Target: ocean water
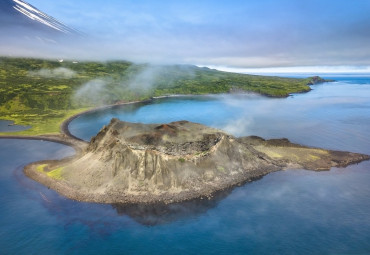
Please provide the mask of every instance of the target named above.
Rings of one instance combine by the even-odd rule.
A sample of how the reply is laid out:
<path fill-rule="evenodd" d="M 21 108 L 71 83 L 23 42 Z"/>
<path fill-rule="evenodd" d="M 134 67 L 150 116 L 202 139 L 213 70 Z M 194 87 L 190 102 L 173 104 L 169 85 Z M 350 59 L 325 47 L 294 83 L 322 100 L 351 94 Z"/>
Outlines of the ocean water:
<path fill-rule="evenodd" d="M 270 174 L 255 182 L 218 194 L 214 199 L 151 207 L 95 204 L 72 201 L 25 177 L 22 170 L 24 165 L 37 160 L 63 157 L 73 154 L 73 150 L 66 146 L 49 142 L 6 139 L 0 141 L 0 205 L 0 254 L 249 254 L 370 254 L 370 161 L 343 168 L 333 168 L 329 171 L 317 172 L 302 170 L 281 171 Z M 287 137 L 293 142 L 332 149 L 353 151 L 370 154 L 370 77 L 341 76 L 336 78 L 337 82 L 312 86 L 313 91 L 281 99 L 267 98 L 251 94 L 192 97 L 180 97 L 156 100 L 151 103 L 112 108 L 84 115 L 74 120 L 69 126 L 72 134 L 87 140 L 114 117 L 133 122 L 160 123 L 186 119 L 219 128 L 237 136 L 258 135 L 267 138 Z"/>

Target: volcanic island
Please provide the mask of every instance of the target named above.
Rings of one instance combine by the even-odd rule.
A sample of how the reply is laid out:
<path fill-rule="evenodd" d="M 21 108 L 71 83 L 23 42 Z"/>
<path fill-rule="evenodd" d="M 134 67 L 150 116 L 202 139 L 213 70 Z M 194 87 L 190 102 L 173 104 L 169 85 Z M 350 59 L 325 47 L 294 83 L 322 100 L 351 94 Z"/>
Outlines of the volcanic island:
<path fill-rule="evenodd" d="M 225 190 L 254 180 L 274 171 L 290 169 L 304 169 L 318 171 L 328 170 L 332 167 L 342 167 L 370 159 L 370 156 L 362 154 L 313 148 L 291 143 L 287 138 L 266 140 L 257 136 L 235 137 L 220 130 L 208 127 L 200 124 L 187 121 L 179 121 L 166 124 L 146 124 L 125 122 L 114 118 L 108 125 L 103 127 L 97 135 L 91 139 L 87 146 L 73 157 L 59 160 L 37 162 L 26 166 L 24 170 L 26 175 L 69 198 L 80 201 L 103 203 L 143 204 L 180 202 L 187 200 L 210 197 L 217 192 Z"/>

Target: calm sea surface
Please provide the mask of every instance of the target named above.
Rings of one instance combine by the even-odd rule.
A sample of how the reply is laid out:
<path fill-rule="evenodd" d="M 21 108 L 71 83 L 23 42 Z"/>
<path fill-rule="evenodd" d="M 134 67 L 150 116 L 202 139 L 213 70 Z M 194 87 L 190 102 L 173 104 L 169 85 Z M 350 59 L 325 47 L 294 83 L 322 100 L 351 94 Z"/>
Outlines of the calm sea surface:
<path fill-rule="evenodd" d="M 220 194 L 213 201 L 195 201 L 167 206 L 148 207 L 108 205 L 75 202 L 60 196 L 53 191 L 25 177 L 22 170 L 24 165 L 37 160 L 57 158 L 73 155 L 74 150 L 66 146 L 49 142 L 6 139 L 0 141 L 0 254 L 249 254 L 370 254 L 370 161 L 342 169 L 334 168 L 330 171 L 316 172 L 301 170 L 281 171 L 270 174 L 259 180 Z M 258 135 L 267 138 L 288 137 L 292 142 L 338 150 L 345 150 L 370 154 L 370 77 L 339 76 L 336 82 L 312 86 L 313 91 L 303 94 L 296 94 L 288 98 L 276 99 L 249 94 L 193 97 L 178 97 L 156 100 L 152 103 L 112 108 L 84 115 L 74 120 L 70 125 L 72 134 L 87 140 L 96 133 L 114 117 L 133 122 L 158 123 L 180 120 L 189 120 L 222 129 L 237 136 Z"/>

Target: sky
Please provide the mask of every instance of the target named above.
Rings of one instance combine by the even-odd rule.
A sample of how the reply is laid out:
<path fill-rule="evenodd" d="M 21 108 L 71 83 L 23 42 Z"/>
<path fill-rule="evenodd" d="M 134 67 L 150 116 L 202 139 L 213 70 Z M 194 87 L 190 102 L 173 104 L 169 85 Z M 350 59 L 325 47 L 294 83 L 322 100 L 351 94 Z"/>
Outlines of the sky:
<path fill-rule="evenodd" d="M 247 70 L 251 68 L 271 68 L 275 70 L 280 68 L 293 67 L 300 69 L 314 69 L 322 66 L 327 69 L 364 70 L 369 71 L 370 61 L 370 0 L 311 0 L 307 1 L 269 0 L 251 0 L 247 1 L 231 0 L 189 0 L 185 1 L 167 0 L 138 0 L 134 1 L 116 0 L 65 0 L 61 1 L 39 0 L 28 0 L 29 3 L 67 25 L 83 32 L 87 35 L 83 42 L 70 51 L 78 57 L 94 59 L 123 59 L 139 62 L 194 64 L 237 70 Z"/>

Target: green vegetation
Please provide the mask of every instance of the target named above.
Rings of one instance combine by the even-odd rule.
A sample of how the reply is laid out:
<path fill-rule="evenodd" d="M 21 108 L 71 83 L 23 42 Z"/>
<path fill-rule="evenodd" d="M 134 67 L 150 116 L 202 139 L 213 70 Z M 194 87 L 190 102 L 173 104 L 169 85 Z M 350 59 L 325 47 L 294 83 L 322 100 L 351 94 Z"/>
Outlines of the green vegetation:
<path fill-rule="evenodd" d="M 39 173 L 44 173 L 51 178 L 58 180 L 59 180 L 63 179 L 61 174 L 62 174 L 63 167 L 59 167 L 55 169 L 48 171 L 47 168 L 48 165 L 46 164 L 41 164 L 36 167 L 36 171 L 41 172 Z"/>
<path fill-rule="evenodd" d="M 178 160 L 179 162 L 184 163 L 185 161 L 185 159 L 183 158 L 179 158 Z"/>
<path fill-rule="evenodd" d="M 61 174 L 63 169 L 63 167 L 58 167 L 60 168 L 57 168 L 46 173 L 48 176 L 54 179 L 59 180 L 63 179 Z"/>
<path fill-rule="evenodd" d="M 38 165 L 36 169 L 37 171 L 43 173 L 44 172 L 44 168 L 48 165 L 46 164 L 40 164 L 42 165 Z"/>
<path fill-rule="evenodd" d="M 230 73 L 187 65 L 156 66 L 146 65 L 139 65 L 124 61 L 100 62 L 85 62 L 59 61 L 19 58 L 0 58 L 0 119 L 13 120 L 16 124 L 33 126 L 28 130 L 19 132 L 15 134 L 32 135 L 59 132 L 59 127 L 63 120 L 79 112 L 97 106 L 148 99 L 152 97 L 176 94 L 195 94 L 228 93 L 234 91 L 249 91 L 276 97 L 283 97 L 295 92 L 302 92 L 311 90 L 308 85 L 310 79 L 300 79 L 260 76 Z M 12 133 L 0 133 L 2 135 L 9 135 Z"/>

